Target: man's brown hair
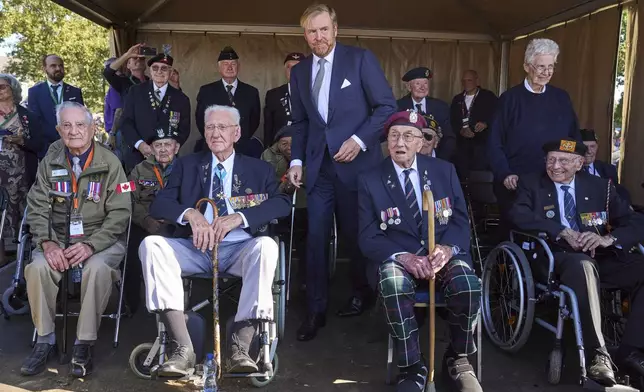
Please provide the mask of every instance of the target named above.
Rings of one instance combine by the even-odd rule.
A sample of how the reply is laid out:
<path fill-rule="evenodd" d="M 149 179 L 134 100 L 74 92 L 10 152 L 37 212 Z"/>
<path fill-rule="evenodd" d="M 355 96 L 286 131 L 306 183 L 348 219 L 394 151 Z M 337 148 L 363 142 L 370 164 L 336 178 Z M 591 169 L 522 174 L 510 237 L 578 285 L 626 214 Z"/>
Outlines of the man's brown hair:
<path fill-rule="evenodd" d="M 300 19 L 300 23 L 301 27 L 305 28 L 306 23 L 310 18 L 322 13 L 328 13 L 334 25 L 337 26 L 337 15 L 335 9 L 325 4 L 312 4 L 304 11 Z"/>

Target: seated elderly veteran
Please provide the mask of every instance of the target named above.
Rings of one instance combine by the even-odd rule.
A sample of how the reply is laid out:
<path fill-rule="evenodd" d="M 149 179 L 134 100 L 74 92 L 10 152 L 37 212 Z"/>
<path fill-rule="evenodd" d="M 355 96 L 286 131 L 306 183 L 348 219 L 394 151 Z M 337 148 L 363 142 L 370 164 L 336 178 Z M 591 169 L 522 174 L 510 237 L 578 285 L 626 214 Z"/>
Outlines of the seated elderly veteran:
<path fill-rule="evenodd" d="M 426 156 L 436 157 L 436 150 L 439 144 L 442 137 L 442 133 L 440 127 L 436 121 L 423 116 L 427 124 L 427 127 L 422 129 L 423 140 L 422 143 L 422 147 L 419 153 Z M 381 145 L 383 152 L 383 157 L 389 157 L 389 145 L 388 141 L 384 141 Z"/>
<path fill-rule="evenodd" d="M 465 201 L 454 166 L 450 163 L 418 154 L 423 147 L 422 128 L 426 127 L 424 118 L 412 110 L 393 114 L 385 124 L 390 156 L 379 167 L 360 176 L 358 188 L 359 198 L 359 246 L 369 260 L 368 275 L 373 286 L 378 272 L 379 276 L 377 288 L 383 300 L 390 332 L 396 342 L 400 372 L 398 391 L 423 391 L 427 377 L 427 368 L 422 357 L 419 344 L 418 323 L 413 310 L 415 293 L 418 288 L 427 287 L 428 278 L 437 277 L 437 287 L 445 296 L 451 340 L 443 360 L 443 375 L 452 391 L 482 391 L 467 357 L 477 351 L 472 334 L 479 310 L 480 282 L 471 266 L 471 259 L 467 252 L 470 245 L 470 235 Z M 422 212 L 422 190 L 431 190 L 434 194 L 436 215 L 435 230 L 436 248 L 428 255 L 426 240 L 428 234 L 427 215 Z"/>
<path fill-rule="evenodd" d="M 59 282 L 64 272 L 73 267 L 82 266 L 81 305 L 71 363 L 71 374 L 76 377 L 84 377 L 93 371 L 93 346 L 101 320 L 101 316 L 107 306 L 113 284 L 119 277 L 119 266 L 126 252 L 125 236 L 131 211 L 130 187 L 118 158 L 104 147 L 93 141 L 95 127 L 90 111 L 79 103 L 65 102 L 57 107 L 57 128 L 61 139 L 53 143 L 38 167 L 36 182 L 27 195 L 28 211 L 27 220 L 37 247 L 32 254 L 33 260 L 25 267 L 25 276 L 32 317 L 38 336 L 32 352 L 22 365 L 21 370 L 22 375 L 35 375 L 45 370 L 47 361 L 56 354 L 55 326 L 56 302 Z M 60 199 L 54 199 L 50 222 L 49 190 L 75 192 L 70 228 L 65 227 L 66 217 L 65 203 Z M 63 242 L 68 229 L 72 246 L 63 250 Z"/>
<path fill-rule="evenodd" d="M 243 282 L 229 350 L 228 372 L 243 373 L 258 371 L 255 361 L 249 357 L 249 347 L 261 320 L 273 319 L 272 284 L 279 252 L 276 242 L 267 235 L 267 225 L 273 220 L 290 214 L 290 198 L 279 191 L 273 168 L 266 162 L 236 153 L 233 146 L 240 138 L 240 115 L 236 108 L 214 105 L 205 110 L 205 138 L 209 150 L 182 157 L 175 162 L 167 186 L 158 193 L 150 208 L 150 215 L 157 219 L 165 219 L 190 228 L 193 238 L 166 238 L 159 236 L 146 236 L 139 249 L 139 256 L 142 261 L 146 288 L 147 310 L 159 313 L 176 345 L 171 357 L 159 370 L 159 375 L 168 377 L 182 376 L 195 365 L 195 355 L 184 317 L 183 286 L 181 277 L 212 272 L 211 252 L 217 242 L 220 271 L 241 277 Z M 203 213 L 194 208 L 197 201 L 204 197 L 213 199 L 216 203 L 219 217 L 213 221 L 213 212 L 209 204 Z"/>
<path fill-rule="evenodd" d="M 510 211 L 513 224 L 521 231 L 547 233 L 555 261 L 555 271 L 558 281 L 574 290 L 577 297 L 583 333 L 583 343 L 589 358 L 588 376 L 599 383 L 608 386 L 615 385 L 615 378 L 602 333 L 600 297 L 600 282 L 626 290 L 631 296 L 630 314 L 617 355 L 616 362 L 622 369 L 644 376 L 644 292 L 641 288 L 644 281 L 644 256 L 627 252 L 642 239 L 644 231 L 644 219 L 642 215 L 633 211 L 627 202 L 622 199 L 608 180 L 580 172 L 584 163 L 585 145 L 575 140 L 567 138 L 546 143 L 542 148 L 546 154 L 546 173 L 526 175 L 519 180 L 517 199 Z M 547 266 L 533 266 L 534 273 L 544 275 Z"/>
<path fill-rule="evenodd" d="M 595 131 L 592 129 L 581 129 L 580 132 L 582 140 L 587 149 L 584 159 L 584 163 L 583 170 L 592 175 L 611 180 L 616 187 L 617 193 L 625 200 L 630 203 L 631 203 L 630 195 L 627 189 L 618 183 L 618 175 L 616 166 L 595 158 L 599 147 L 599 141 Z"/>

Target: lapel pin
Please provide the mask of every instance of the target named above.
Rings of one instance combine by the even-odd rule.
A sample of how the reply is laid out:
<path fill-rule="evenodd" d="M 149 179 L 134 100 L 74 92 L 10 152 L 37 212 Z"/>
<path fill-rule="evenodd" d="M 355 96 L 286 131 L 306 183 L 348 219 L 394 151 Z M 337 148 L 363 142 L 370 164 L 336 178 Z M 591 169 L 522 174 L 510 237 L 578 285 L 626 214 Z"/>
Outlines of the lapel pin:
<path fill-rule="evenodd" d="M 252 190 L 250 188 L 246 188 L 245 191 L 246 194 L 252 194 Z"/>
<path fill-rule="evenodd" d="M 552 219 L 555 215 L 554 211 L 552 210 L 550 210 L 546 212 L 546 217 Z"/>
<path fill-rule="evenodd" d="M 590 199 L 588 197 L 584 197 L 584 200 L 588 201 Z"/>

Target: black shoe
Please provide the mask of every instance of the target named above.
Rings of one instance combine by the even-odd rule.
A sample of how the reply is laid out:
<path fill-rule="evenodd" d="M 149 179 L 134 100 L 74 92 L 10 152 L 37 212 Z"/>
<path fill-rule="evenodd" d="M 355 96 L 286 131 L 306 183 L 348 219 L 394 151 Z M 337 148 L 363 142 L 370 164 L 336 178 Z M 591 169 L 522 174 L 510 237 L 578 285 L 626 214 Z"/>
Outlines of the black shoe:
<path fill-rule="evenodd" d="M 23 376 L 32 376 L 40 373 L 44 371 L 49 360 L 54 358 L 57 354 L 57 349 L 56 345 L 52 345 L 45 343 L 36 343 L 31 353 L 24 361 L 21 367 L 20 371 Z"/>
<path fill-rule="evenodd" d="M 398 382 L 396 388 L 396 392 L 423 392 L 427 381 L 428 369 L 422 360 L 414 365 L 401 369 L 398 378 Z"/>
<path fill-rule="evenodd" d="M 467 357 L 453 357 L 447 354 L 443 357 L 442 374 L 443 378 L 450 391 L 457 392 L 483 392 L 482 388 L 474 371 Z"/>
<path fill-rule="evenodd" d="M 315 313 L 311 314 L 308 314 L 305 319 L 300 326 L 297 331 L 297 341 L 308 341 L 313 339 L 316 337 L 318 329 L 326 325 L 326 316 L 321 313 Z"/>
<path fill-rule="evenodd" d="M 350 317 L 357 316 L 363 313 L 370 305 L 372 301 L 368 299 L 357 296 L 353 296 L 346 305 L 337 312 L 338 317 Z"/>
<path fill-rule="evenodd" d="M 70 364 L 70 374 L 73 376 L 78 378 L 85 377 L 92 373 L 93 369 L 93 361 L 92 357 L 93 347 L 88 344 L 79 344 L 73 346 L 71 363 Z"/>
<path fill-rule="evenodd" d="M 195 367 L 196 357 L 193 348 L 185 345 L 178 345 L 172 353 L 170 357 L 158 370 L 158 375 L 162 377 L 183 377 L 189 374 L 191 370 Z"/>
<path fill-rule="evenodd" d="M 611 360 L 609 356 L 605 354 L 599 353 L 594 357 L 588 370 L 588 377 L 593 380 L 602 385 L 607 387 L 611 387 L 615 385 L 616 381 Z"/>
<path fill-rule="evenodd" d="M 233 332 L 231 336 L 232 343 L 230 348 L 231 352 L 231 355 L 228 360 L 228 373 L 254 373 L 259 371 L 256 361 L 252 360 L 249 354 L 251 345 L 256 333 L 256 329 L 252 321 L 246 319 L 245 321 L 237 322 L 233 325 Z"/>
<path fill-rule="evenodd" d="M 632 351 L 627 355 L 618 359 L 618 364 L 629 373 L 630 376 L 644 377 L 644 354 L 637 349 Z"/>

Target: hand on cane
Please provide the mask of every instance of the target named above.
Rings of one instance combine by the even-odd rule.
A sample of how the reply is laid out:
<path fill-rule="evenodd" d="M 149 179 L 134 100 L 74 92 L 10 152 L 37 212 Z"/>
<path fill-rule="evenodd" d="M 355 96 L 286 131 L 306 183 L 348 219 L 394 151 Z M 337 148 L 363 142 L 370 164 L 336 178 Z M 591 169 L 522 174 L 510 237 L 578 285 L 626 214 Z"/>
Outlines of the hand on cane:
<path fill-rule="evenodd" d="M 453 256 L 453 252 L 451 247 L 443 245 L 436 245 L 434 249 L 431 254 L 427 257 L 429 261 L 431 268 L 431 275 L 427 278 L 433 279 L 438 272 L 446 265 Z"/>

